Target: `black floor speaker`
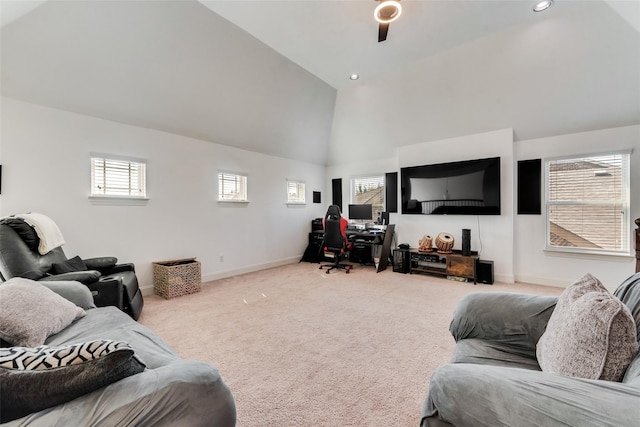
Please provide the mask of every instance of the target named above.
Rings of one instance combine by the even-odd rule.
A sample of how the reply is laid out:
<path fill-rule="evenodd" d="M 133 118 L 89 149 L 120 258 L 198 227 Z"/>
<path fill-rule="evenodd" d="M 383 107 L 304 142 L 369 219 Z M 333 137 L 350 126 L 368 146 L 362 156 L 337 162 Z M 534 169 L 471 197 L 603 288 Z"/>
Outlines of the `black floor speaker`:
<path fill-rule="evenodd" d="M 482 260 L 478 259 L 476 265 L 476 270 L 477 282 L 485 284 L 493 284 L 494 282 L 493 261 Z"/>

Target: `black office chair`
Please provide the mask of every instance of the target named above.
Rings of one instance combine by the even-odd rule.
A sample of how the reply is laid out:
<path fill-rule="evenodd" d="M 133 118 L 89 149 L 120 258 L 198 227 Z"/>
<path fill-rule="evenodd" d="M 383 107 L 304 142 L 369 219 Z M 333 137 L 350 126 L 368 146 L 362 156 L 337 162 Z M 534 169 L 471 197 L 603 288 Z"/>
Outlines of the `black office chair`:
<path fill-rule="evenodd" d="M 335 261 L 331 264 L 324 264 L 318 268 L 329 267 L 326 272 L 328 275 L 332 269 L 343 269 L 348 274 L 353 267 L 353 264 L 341 264 L 340 261 L 352 247 L 346 240 L 342 233 L 342 228 L 346 226 L 346 220 L 341 217 L 339 207 L 335 205 L 331 205 L 328 209 L 323 222 L 324 228 L 324 234 L 323 247 L 324 251 L 333 253 Z"/>

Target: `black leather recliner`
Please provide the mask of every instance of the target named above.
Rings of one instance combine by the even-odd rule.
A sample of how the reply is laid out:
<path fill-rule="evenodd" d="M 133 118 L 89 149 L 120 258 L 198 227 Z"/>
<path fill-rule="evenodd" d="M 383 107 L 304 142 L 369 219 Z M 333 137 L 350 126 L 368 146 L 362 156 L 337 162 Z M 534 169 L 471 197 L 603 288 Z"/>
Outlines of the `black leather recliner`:
<path fill-rule="evenodd" d="M 131 316 L 136 321 L 139 317 L 144 303 L 133 263 L 117 264 L 117 259 L 112 257 L 81 259 L 77 257 L 68 260 L 61 246 L 56 248 L 43 255 L 37 251 L 37 235 L 25 222 L 22 226 L 16 219 L 4 219 L 0 224 L 0 282 L 15 277 L 22 277 L 34 280 L 53 281 L 78 281 L 86 285 L 92 292 L 96 306 L 116 306 Z"/>

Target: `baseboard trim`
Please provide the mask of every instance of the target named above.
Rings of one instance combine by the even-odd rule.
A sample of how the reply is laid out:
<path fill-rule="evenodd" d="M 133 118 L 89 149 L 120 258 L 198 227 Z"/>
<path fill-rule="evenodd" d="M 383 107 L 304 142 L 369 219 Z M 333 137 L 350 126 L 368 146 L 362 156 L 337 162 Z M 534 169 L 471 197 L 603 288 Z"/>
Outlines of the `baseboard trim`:
<path fill-rule="evenodd" d="M 287 258 L 270 262 L 243 267 L 238 269 L 228 270 L 222 272 L 203 275 L 201 280 L 204 286 L 209 282 L 239 275 L 258 271 L 281 266 L 292 264 L 299 262 L 303 255 L 299 255 L 299 256 Z M 139 288 L 144 296 L 154 295 L 154 290 L 153 285 L 149 286 Z"/>
<path fill-rule="evenodd" d="M 496 281 L 504 283 L 515 283 L 515 277 L 512 275 L 506 275 L 494 274 L 494 281 Z"/>
<path fill-rule="evenodd" d="M 516 275 L 516 281 L 522 283 L 526 283 L 540 285 L 558 287 L 562 288 L 566 288 L 572 284 L 566 281 L 540 277 L 534 276 L 520 275 Z"/>

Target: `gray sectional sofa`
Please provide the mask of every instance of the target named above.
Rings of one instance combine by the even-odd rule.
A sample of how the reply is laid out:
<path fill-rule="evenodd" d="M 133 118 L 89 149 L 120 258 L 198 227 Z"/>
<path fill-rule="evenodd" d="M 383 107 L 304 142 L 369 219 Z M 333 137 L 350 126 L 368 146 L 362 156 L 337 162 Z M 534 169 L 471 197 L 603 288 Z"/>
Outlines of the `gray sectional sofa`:
<path fill-rule="evenodd" d="M 538 296 L 503 293 L 478 293 L 467 296 L 457 305 L 450 327 L 456 346 L 450 363 L 437 368 L 430 379 L 428 396 L 424 405 L 421 426 L 494 427 L 502 426 L 523 427 L 531 426 L 622 427 L 640 426 L 640 354 L 638 350 L 640 315 L 640 272 L 620 284 L 609 302 L 603 292 L 572 294 L 569 288 L 559 297 Z M 564 302 L 565 294 L 572 298 L 573 308 L 588 302 L 597 309 L 581 319 L 575 311 L 564 317 L 559 316 L 560 304 Z M 594 321 L 604 326 L 604 338 L 591 342 L 584 349 L 576 348 L 591 339 L 590 334 L 597 335 Z M 605 367 L 621 355 L 627 360 L 616 371 Z M 588 360 L 595 354 L 601 352 L 600 344 L 608 345 L 607 353 L 602 353 L 596 363 L 589 366 Z M 616 332 L 626 334 L 624 345 L 615 344 L 610 335 Z M 615 308 L 614 317 L 603 319 L 600 307 Z M 565 334 L 552 336 L 553 340 L 543 338 L 544 333 L 563 329 Z M 574 356 L 563 359 L 558 356 L 558 348 Z M 607 372 L 612 373 L 609 380 L 601 379 Z M 574 331 L 566 326 L 573 322 Z M 551 316 L 555 311 L 557 323 Z"/>
<path fill-rule="evenodd" d="M 233 427 L 237 419 L 233 396 L 216 368 L 203 362 L 183 360 L 161 338 L 116 307 L 95 308 L 89 288 L 77 282 L 38 282 L 17 278 L 0 284 L 0 336 L 4 343 L 0 357 L 0 380 L 2 387 L 0 415 L 7 426 L 71 426 L 76 425 L 129 426 L 210 426 Z M 118 350 L 94 361 L 37 371 L 24 370 L 25 361 L 11 354 L 22 350 L 15 343 L 36 343 L 46 335 L 45 349 L 65 348 L 71 344 L 92 342 L 96 340 L 111 340 L 120 344 Z M 13 318 L 20 318 L 23 322 L 14 325 Z M 119 359 L 108 359 L 115 354 Z"/>

